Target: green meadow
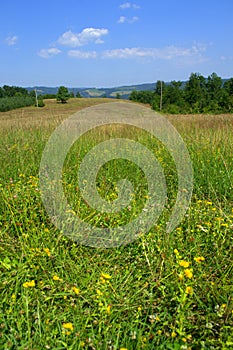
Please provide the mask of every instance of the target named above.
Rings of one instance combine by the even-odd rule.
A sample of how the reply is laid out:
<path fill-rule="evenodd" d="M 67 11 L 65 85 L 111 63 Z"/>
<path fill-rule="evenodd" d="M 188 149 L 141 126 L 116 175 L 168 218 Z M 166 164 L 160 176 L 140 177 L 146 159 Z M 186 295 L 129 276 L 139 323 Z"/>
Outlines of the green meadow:
<path fill-rule="evenodd" d="M 44 108 L 27 107 L 0 113 L 0 338 L 0 349 L 55 349 L 122 350 L 157 349 L 166 350 L 233 349 L 233 287 L 232 283 L 233 181 L 233 114 L 211 115 L 167 115 L 168 120 L 175 126 L 185 142 L 191 157 L 194 173 L 194 188 L 190 206 L 178 227 L 170 233 L 166 233 L 166 225 L 177 196 L 177 176 L 174 161 L 164 145 L 143 131 L 117 126 L 109 132 L 106 126 L 82 136 L 69 151 L 63 169 L 63 187 L 73 211 L 85 221 L 97 227 L 117 227 L 126 224 L 142 212 L 147 200 L 147 183 L 143 172 L 134 164 L 125 160 L 112 160 L 100 169 L 97 179 L 98 191 L 105 200 L 112 201 L 118 197 L 116 182 L 125 177 L 133 184 L 134 192 L 129 207 L 119 213 L 100 213 L 89 207 L 81 195 L 77 182 L 77 170 L 82 159 L 97 143 L 116 137 L 127 137 L 142 143 L 154 153 L 164 170 L 167 184 L 168 198 L 163 213 L 148 233 L 141 232 L 138 239 L 127 245 L 109 249 L 95 248 L 78 244 L 65 236 L 53 225 L 44 208 L 41 200 L 38 175 L 42 153 L 51 134 L 60 123 L 78 110 L 101 103 L 113 102 L 109 99 L 74 99 L 69 100 L 67 104 L 60 104 L 53 100 L 46 100 Z"/>

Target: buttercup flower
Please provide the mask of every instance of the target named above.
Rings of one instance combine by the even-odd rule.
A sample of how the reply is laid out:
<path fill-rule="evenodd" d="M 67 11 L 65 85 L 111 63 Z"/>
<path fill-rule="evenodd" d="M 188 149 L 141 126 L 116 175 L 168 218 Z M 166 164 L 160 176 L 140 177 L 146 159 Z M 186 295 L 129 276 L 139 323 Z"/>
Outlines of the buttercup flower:
<path fill-rule="evenodd" d="M 56 275 L 54 275 L 53 278 L 54 281 L 62 281 L 62 279 Z"/>
<path fill-rule="evenodd" d="M 72 291 L 77 295 L 81 294 L 80 293 L 80 289 L 76 287 L 72 287 Z"/>
<path fill-rule="evenodd" d="M 23 287 L 27 288 L 31 287 L 35 287 L 35 281 L 33 280 L 31 281 L 30 281 L 23 283 Z"/>
<path fill-rule="evenodd" d="M 63 328 L 68 330 L 73 331 L 74 328 L 72 323 L 70 322 L 68 323 L 63 323 L 62 326 Z"/>
<path fill-rule="evenodd" d="M 185 269 L 184 272 L 185 276 L 190 279 L 193 277 L 193 273 L 192 273 L 191 269 Z"/>
<path fill-rule="evenodd" d="M 191 295 L 193 292 L 193 288 L 189 286 L 187 286 L 185 292 L 187 294 Z"/>
<path fill-rule="evenodd" d="M 201 262 L 205 260 L 206 259 L 202 256 L 198 257 L 195 257 L 194 260 L 198 263 L 200 264 Z"/>
<path fill-rule="evenodd" d="M 190 264 L 189 262 L 184 260 L 180 260 L 179 265 L 185 268 L 188 268 Z"/>
<path fill-rule="evenodd" d="M 111 276 L 109 274 L 103 273 L 101 275 L 102 279 L 103 277 L 106 281 L 107 280 L 111 279 Z"/>

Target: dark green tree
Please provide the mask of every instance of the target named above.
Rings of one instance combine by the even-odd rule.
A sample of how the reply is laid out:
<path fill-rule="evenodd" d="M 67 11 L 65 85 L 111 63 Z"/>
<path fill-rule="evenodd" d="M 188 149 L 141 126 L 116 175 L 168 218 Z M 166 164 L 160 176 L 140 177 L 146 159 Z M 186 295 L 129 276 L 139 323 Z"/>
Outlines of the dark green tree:
<path fill-rule="evenodd" d="M 57 101 L 60 101 L 62 103 L 66 103 L 68 100 L 70 96 L 69 92 L 67 88 L 63 86 L 60 86 L 58 90 L 58 92 L 56 96 L 57 97 Z"/>
<path fill-rule="evenodd" d="M 82 96 L 79 91 L 76 93 L 76 98 L 82 98 Z"/>
<path fill-rule="evenodd" d="M 198 73 L 192 73 L 187 83 L 186 82 L 184 93 L 185 91 L 185 99 L 188 104 L 189 104 L 191 113 L 201 113 L 206 105 L 207 105 L 207 96 L 206 81 L 205 77 Z"/>

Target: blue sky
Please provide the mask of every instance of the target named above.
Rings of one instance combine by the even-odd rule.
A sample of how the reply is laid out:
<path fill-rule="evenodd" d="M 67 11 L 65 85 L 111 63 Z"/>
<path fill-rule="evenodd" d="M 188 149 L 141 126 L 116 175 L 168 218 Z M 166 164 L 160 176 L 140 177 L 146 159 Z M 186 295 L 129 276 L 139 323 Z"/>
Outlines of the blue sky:
<path fill-rule="evenodd" d="M 224 78 L 233 77 L 233 0 L 162 0 L 137 0 L 133 1 L 109 0 L 42 0 L 38 1 L 28 0 L 1 1 L 0 12 L 0 86 L 5 85 L 33 86 L 37 85 L 54 86 L 64 85 L 70 87 L 107 87 L 150 82 L 154 82 L 160 79 L 165 81 L 176 80 L 187 80 L 191 72 L 198 72 L 206 76 L 214 72 Z"/>

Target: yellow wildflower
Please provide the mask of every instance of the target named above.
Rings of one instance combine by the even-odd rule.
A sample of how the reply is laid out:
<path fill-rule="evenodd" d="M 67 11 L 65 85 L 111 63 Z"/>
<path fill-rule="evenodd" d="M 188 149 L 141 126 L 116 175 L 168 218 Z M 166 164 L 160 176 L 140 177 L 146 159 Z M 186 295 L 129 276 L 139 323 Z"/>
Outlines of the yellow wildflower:
<path fill-rule="evenodd" d="M 62 326 L 63 328 L 68 330 L 73 331 L 74 328 L 72 323 L 70 322 L 68 323 L 63 323 Z"/>
<path fill-rule="evenodd" d="M 163 334 L 162 333 L 162 330 L 158 330 L 157 333 L 159 335 Z"/>
<path fill-rule="evenodd" d="M 185 268 L 188 268 L 190 264 L 189 262 L 184 260 L 180 260 L 179 265 Z"/>
<path fill-rule="evenodd" d="M 171 334 L 171 335 L 174 339 L 177 335 L 176 332 L 173 331 Z"/>
<path fill-rule="evenodd" d="M 184 278 L 182 274 L 179 274 L 178 276 L 180 281 L 182 281 Z"/>
<path fill-rule="evenodd" d="M 54 275 L 53 278 L 54 281 L 62 281 L 62 279 L 56 275 Z"/>
<path fill-rule="evenodd" d="M 174 249 L 174 252 L 177 256 L 179 253 L 177 249 Z"/>
<path fill-rule="evenodd" d="M 185 292 L 187 294 L 191 295 L 193 292 L 193 288 L 189 286 L 187 286 Z"/>
<path fill-rule="evenodd" d="M 44 248 L 45 253 L 50 257 L 51 256 L 51 252 L 50 252 L 49 248 Z"/>
<path fill-rule="evenodd" d="M 80 293 L 80 289 L 74 286 L 73 288 L 72 286 L 72 291 L 77 295 L 81 294 Z"/>
<path fill-rule="evenodd" d="M 193 277 L 193 274 L 191 269 L 185 269 L 184 272 L 185 276 L 190 279 Z"/>
<path fill-rule="evenodd" d="M 30 287 L 35 287 L 35 281 L 33 280 L 31 281 L 30 281 L 23 283 L 23 287 L 27 288 Z"/>
<path fill-rule="evenodd" d="M 120 350 L 129 350 L 126 348 L 120 348 Z"/>
<path fill-rule="evenodd" d="M 103 273 L 102 272 L 101 277 L 106 280 L 112 279 L 111 278 L 111 276 L 109 274 Z"/>
<path fill-rule="evenodd" d="M 200 264 L 201 262 L 205 260 L 206 259 L 202 256 L 198 257 L 195 257 L 194 260 L 198 263 Z"/>
<path fill-rule="evenodd" d="M 106 312 L 109 316 L 111 312 L 111 305 L 108 305 L 106 309 Z"/>

